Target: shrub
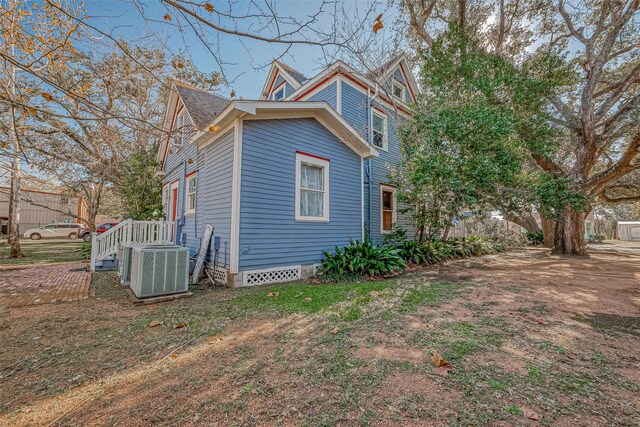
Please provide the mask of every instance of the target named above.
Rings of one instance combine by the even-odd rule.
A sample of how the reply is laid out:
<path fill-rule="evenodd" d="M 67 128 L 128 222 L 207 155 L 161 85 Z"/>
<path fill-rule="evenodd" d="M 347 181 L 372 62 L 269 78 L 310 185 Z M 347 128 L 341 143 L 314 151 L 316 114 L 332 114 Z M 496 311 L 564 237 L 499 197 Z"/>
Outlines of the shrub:
<path fill-rule="evenodd" d="M 407 241 L 407 234 L 406 230 L 394 223 L 392 230 L 383 236 L 383 246 L 400 246 Z"/>
<path fill-rule="evenodd" d="M 86 242 L 81 245 L 81 246 L 77 251 L 80 255 L 81 259 L 87 260 L 91 258 L 92 246 L 91 242 Z"/>
<path fill-rule="evenodd" d="M 391 246 L 376 246 L 368 239 L 363 242 L 352 240 L 349 246 L 342 249 L 335 247 L 335 255 L 325 250 L 322 262 L 321 271 L 322 275 L 346 277 L 355 276 L 363 276 L 382 277 L 392 273 L 401 271 L 407 266 L 404 260 L 400 255 L 401 249 Z"/>
<path fill-rule="evenodd" d="M 475 236 L 471 236 L 466 238 L 453 238 L 446 241 L 436 240 L 421 243 L 410 241 L 406 241 L 400 247 L 400 254 L 407 262 L 426 265 L 457 257 L 464 257 L 489 254 L 497 252 L 502 250 L 502 244 L 483 237 Z"/>
<path fill-rule="evenodd" d="M 534 232 L 529 231 L 525 233 L 528 240 L 531 245 L 539 245 L 543 244 L 544 239 L 542 231 L 538 231 Z"/>

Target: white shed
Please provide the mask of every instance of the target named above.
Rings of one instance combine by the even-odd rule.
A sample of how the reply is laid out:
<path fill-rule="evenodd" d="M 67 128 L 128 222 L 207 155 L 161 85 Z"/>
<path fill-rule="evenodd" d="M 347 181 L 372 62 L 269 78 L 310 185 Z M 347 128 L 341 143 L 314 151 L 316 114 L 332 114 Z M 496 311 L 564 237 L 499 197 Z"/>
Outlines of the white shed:
<path fill-rule="evenodd" d="M 640 241 L 640 221 L 618 221 L 618 233 L 620 240 L 627 241 Z"/>

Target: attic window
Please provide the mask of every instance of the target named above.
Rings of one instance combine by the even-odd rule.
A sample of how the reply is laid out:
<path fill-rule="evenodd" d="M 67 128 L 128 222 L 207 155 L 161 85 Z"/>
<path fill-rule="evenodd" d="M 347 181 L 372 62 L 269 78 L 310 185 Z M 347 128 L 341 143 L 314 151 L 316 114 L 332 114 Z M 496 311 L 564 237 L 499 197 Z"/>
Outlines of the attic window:
<path fill-rule="evenodd" d="M 282 87 L 274 92 L 273 91 L 272 99 L 275 101 L 279 101 L 284 99 L 285 95 L 285 85 L 282 86 Z"/>
<path fill-rule="evenodd" d="M 177 113 L 172 131 L 173 135 L 173 144 L 178 148 L 182 147 L 183 143 L 184 114 L 184 110 Z"/>
<path fill-rule="evenodd" d="M 404 86 L 400 82 L 394 81 L 393 84 L 393 96 L 397 99 L 404 102 L 405 100 L 404 96 L 405 90 Z"/>

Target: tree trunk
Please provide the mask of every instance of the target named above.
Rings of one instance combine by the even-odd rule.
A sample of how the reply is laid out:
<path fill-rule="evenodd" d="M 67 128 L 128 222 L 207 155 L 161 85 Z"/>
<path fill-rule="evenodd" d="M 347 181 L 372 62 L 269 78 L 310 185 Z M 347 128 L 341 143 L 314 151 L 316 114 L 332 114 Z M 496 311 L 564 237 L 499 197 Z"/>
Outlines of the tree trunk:
<path fill-rule="evenodd" d="M 448 239 L 451 227 L 452 222 L 454 217 L 454 214 L 450 214 L 450 215 L 447 221 L 447 224 L 442 235 L 442 240 L 444 241 Z"/>
<path fill-rule="evenodd" d="M 542 226 L 543 240 L 543 246 L 550 249 L 554 247 L 554 237 L 556 222 L 555 220 L 545 218 L 544 215 L 540 214 L 541 222 Z"/>
<path fill-rule="evenodd" d="M 578 212 L 568 205 L 560 214 L 556 222 L 554 237 L 553 253 L 557 254 L 587 256 L 585 237 L 585 219 L 589 212 Z"/>
<path fill-rule="evenodd" d="M 20 143 L 16 127 L 14 100 L 16 96 L 16 68 L 12 64 L 9 78 L 11 102 L 9 108 L 9 119 L 8 138 L 9 144 L 13 152 L 13 158 L 11 172 L 10 207 L 9 231 L 10 255 L 11 258 L 19 258 L 24 256 L 20 244 L 20 235 L 19 231 L 20 217 L 20 180 L 21 176 L 20 153 Z M 15 48 L 12 44 L 11 51 L 12 55 L 15 55 Z"/>

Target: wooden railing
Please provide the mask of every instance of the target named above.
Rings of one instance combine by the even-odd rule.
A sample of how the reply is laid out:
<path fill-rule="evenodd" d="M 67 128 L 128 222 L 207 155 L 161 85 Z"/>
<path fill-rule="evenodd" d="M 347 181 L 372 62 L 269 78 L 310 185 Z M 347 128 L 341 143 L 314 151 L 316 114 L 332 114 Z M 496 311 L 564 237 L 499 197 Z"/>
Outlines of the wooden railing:
<path fill-rule="evenodd" d="M 171 230 L 171 223 L 164 221 L 143 221 L 125 220 L 102 234 L 92 233 L 91 271 L 95 271 L 96 263 L 116 253 L 119 245 L 122 243 L 168 243 L 172 241 Z"/>

